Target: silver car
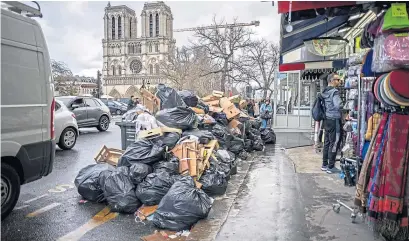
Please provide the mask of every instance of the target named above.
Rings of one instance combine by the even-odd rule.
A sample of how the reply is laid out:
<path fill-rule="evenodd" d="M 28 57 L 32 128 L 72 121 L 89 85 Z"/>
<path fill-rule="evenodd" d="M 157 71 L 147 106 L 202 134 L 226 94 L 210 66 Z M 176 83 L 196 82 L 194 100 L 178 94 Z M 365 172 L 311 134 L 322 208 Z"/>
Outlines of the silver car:
<path fill-rule="evenodd" d="M 56 97 L 56 99 L 62 101 L 67 107 L 71 111 L 75 114 L 77 122 L 79 128 L 92 127 L 96 127 L 100 131 L 106 131 L 109 127 L 111 116 L 109 108 L 100 100 L 96 98 L 92 97 L 72 96 L 63 96 L 59 97 Z"/>
<path fill-rule="evenodd" d="M 76 118 L 74 113 L 68 110 L 68 109 L 62 101 L 56 99 L 55 108 L 55 138 L 57 143 L 60 148 L 64 150 L 68 150 L 73 148 L 76 142 L 79 133 Z"/>

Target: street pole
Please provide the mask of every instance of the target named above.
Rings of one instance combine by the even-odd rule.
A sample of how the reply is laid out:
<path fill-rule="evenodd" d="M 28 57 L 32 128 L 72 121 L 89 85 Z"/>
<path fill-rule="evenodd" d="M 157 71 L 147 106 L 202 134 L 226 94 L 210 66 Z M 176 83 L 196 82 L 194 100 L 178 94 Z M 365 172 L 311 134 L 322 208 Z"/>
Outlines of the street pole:
<path fill-rule="evenodd" d="M 100 96 L 101 90 L 101 73 L 98 69 L 97 74 L 97 92 L 96 96 L 98 99 L 101 98 L 101 94 Z"/>

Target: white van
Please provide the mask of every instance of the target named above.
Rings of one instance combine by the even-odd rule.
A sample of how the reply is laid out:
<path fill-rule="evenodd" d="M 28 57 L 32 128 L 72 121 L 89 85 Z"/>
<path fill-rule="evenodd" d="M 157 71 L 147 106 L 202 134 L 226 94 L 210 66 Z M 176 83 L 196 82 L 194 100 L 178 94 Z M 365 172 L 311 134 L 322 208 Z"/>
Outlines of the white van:
<path fill-rule="evenodd" d="M 12 211 L 19 197 L 20 191 L 20 185 L 36 180 L 51 173 L 55 156 L 54 119 L 55 108 L 53 79 L 51 73 L 50 59 L 45 39 L 41 27 L 32 17 L 41 17 L 41 11 L 19 2 L 2 2 L 2 7 L 7 4 L 8 9 L 1 8 L 1 214 L 2 220 Z"/>

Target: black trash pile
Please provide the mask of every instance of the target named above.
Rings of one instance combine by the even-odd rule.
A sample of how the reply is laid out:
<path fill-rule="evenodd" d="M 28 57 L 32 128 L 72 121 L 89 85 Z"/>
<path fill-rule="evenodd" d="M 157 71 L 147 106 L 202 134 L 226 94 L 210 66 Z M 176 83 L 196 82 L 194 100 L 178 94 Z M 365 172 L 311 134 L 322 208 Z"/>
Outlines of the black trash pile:
<path fill-rule="evenodd" d="M 100 163 L 87 166 L 80 171 L 75 180 L 75 184 L 79 193 L 83 198 L 92 202 L 106 203 L 110 206 L 112 211 L 123 213 L 135 213 L 142 206 L 158 206 L 151 219 L 157 227 L 177 231 L 188 229 L 199 220 L 207 217 L 213 202 L 212 196 L 225 194 L 230 177 L 237 173 L 238 162 L 247 158 L 249 153 L 256 151 L 262 151 L 266 143 L 275 143 L 275 135 L 273 129 L 260 129 L 261 124 L 260 120 L 250 118 L 244 113 L 229 119 L 229 112 L 225 113 L 223 108 L 216 106 L 214 100 L 212 105 L 187 90 L 178 92 L 171 88 L 161 84 L 157 89 L 156 97 L 161 100 L 160 109 L 154 116 L 140 111 L 136 115 L 135 120 L 141 114 L 146 115 L 139 123 L 144 123 L 144 129 L 156 135 L 138 136 L 135 142 L 129 145 L 117 160 L 116 167 L 105 163 Z M 199 161 L 194 163 L 194 173 L 189 169 L 192 164 L 180 149 L 193 143 Z M 155 131 L 163 128 L 174 128 L 178 131 Z M 156 123 L 158 127 L 149 127 L 149 123 Z M 210 152 L 205 148 L 212 148 Z"/>

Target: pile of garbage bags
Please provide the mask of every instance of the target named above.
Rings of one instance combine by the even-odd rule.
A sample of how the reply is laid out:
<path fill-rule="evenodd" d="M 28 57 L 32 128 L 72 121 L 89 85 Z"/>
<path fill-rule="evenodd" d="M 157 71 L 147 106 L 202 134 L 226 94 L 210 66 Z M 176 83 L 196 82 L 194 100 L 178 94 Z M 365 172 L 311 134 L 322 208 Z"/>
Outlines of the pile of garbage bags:
<path fill-rule="evenodd" d="M 94 164 L 84 167 L 78 174 L 74 182 L 80 195 L 87 200 L 100 203 L 105 202 L 110 206 L 111 210 L 122 213 L 135 213 L 142 205 L 149 206 L 158 205 L 152 220 L 153 224 L 160 228 L 177 231 L 188 229 L 200 219 L 206 218 L 212 206 L 214 196 L 225 194 L 231 176 L 236 175 L 239 162 L 247 159 L 251 152 L 264 150 L 264 144 L 273 144 L 277 141 L 274 132 L 271 128 L 261 129 L 261 121 L 248 116 L 243 112 L 239 115 L 232 117 L 230 112 L 224 112 L 228 108 L 232 108 L 228 100 L 221 100 L 219 95 L 201 99 L 189 91 L 177 91 L 160 83 L 157 88 L 156 96 L 160 101 L 160 109 L 155 113 L 150 113 L 144 106 L 139 106 L 125 114 L 126 120 L 132 120 L 138 128 L 136 141 L 129 145 L 119 158 L 115 166 L 103 163 Z M 175 154 L 180 146 L 187 141 L 194 141 L 197 153 L 202 149 L 202 160 L 208 161 L 206 168 L 195 175 L 186 172 L 184 162 L 188 159 Z M 212 144 L 214 148 L 211 152 L 204 151 L 204 146 Z M 147 130 L 154 134 L 148 136 L 138 135 Z M 220 98 L 220 104 L 228 107 L 223 108 L 214 105 Z M 209 99 L 214 102 L 209 105 Z M 169 131 L 168 128 L 176 128 Z"/>

